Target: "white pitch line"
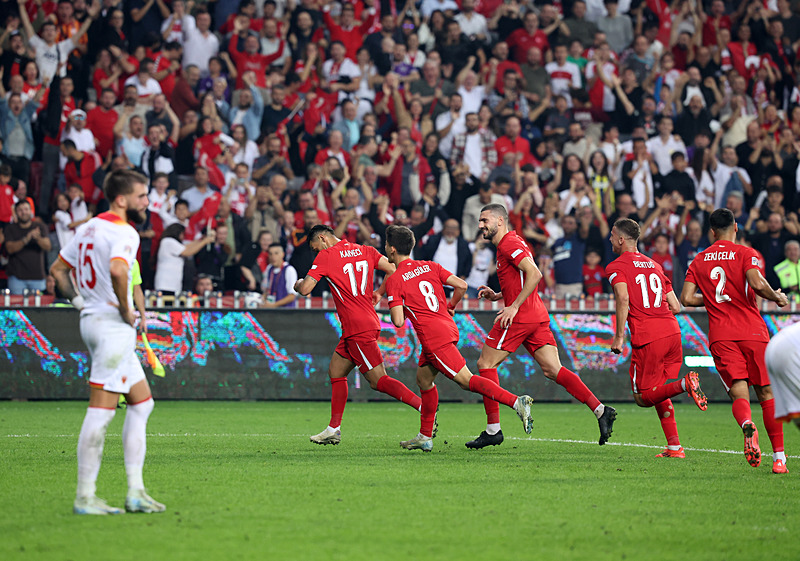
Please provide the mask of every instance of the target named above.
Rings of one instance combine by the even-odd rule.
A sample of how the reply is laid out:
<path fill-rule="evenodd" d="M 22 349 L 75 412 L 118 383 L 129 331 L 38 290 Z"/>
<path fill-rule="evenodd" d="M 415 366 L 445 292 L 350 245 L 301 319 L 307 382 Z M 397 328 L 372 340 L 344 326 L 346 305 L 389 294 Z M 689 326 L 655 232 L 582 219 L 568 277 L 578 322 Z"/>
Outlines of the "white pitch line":
<path fill-rule="evenodd" d="M 263 438 L 283 437 L 304 438 L 309 435 L 302 434 L 252 433 L 254 434 L 229 433 L 201 434 L 197 433 L 149 433 L 147 437 L 178 438 L 192 437 L 207 438 L 223 438 L 240 437 Z M 573 439 L 561 439 L 526 437 L 506 437 L 506 440 L 527 441 L 556 443 L 579 444 L 598 446 L 597 441 L 589 441 Z M 78 435 L 72 434 L 41 435 L 37 434 L 7 434 L 4 438 L 74 438 Z M 663 449 L 664 445 L 651 445 L 638 443 L 620 442 L 607 442 L 605 446 L 616 446 L 655 449 Z M 743 454 L 740 450 L 715 449 L 684 447 L 685 451 L 727 454 Z M 392 435 L 361 434 L 360 437 L 377 438 L 388 438 Z M 448 435 L 448 438 L 455 439 L 472 438 L 471 436 L 459 435 Z M 120 433 L 108 433 L 107 437 L 121 437 Z M 800 455 L 787 455 L 787 458 L 800 459 Z M 400 434 L 394 437 L 401 438 Z"/>

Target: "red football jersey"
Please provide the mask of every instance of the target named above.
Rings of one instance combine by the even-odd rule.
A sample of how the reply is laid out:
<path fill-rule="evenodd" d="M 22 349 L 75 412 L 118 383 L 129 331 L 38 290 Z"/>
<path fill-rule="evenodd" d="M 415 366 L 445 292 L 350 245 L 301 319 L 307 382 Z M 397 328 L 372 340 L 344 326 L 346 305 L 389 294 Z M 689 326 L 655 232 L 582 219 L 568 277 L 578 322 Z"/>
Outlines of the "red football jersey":
<path fill-rule="evenodd" d="M 734 341 L 745 340 L 768 342 L 769 336 L 765 323 L 757 308 L 756 295 L 747 283 L 746 272 L 751 269 L 763 270 L 763 265 L 757 252 L 751 248 L 726 241 L 718 241 L 694 257 L 686 275 L 686 281 L 694 283 L 702 293 L 704 302 L 709 318 L 709 341 L 730 340 Z"/>
<path fill-rule="evenodd" d="M 632 346 L 640 347 L 656 340 L 680 333 L 679 324 L 669 308 L 666 295 L 673 290 L 671 282 L 659 264 L 652 259 L 638 252 L 625 252 L 605 267 L 606 275 L 612 286 L 622 283 L 627 285 L 629 301 L 628 325 L 630 329 Z"/>
<path fill-rule="evenodd" d="M 342 337 L 345 338 L 368 331 L 380 330 L 380 323 L 372 303 L 373 283 L 374 272 L 382 256 L 374 247 L 355 245 L 343 239 L 333 246 L 322 251 L 317 255 L 308 275 L 319 282 L 323 276 L 327 278 L 342 326 Z"/>
<path fill-rule="evenodd" d="M 403 305 L 423 348 L 432 352 L 449 343 L 458 343 L 459 333 L 454 321 L 447 311 L 447 301 L 443 286 L 452 273 L 433 262 L 407 259 L 398 266 L 397 271 L 387 278 L 387 292 L 390 308 Z"/>
<path fill-rule="evenodd" d="M 533 262 L 533 255 L 524 239 L 513 231 L 509 231 L 501 240 L 497 247 L 497 274 L 505 306 L 510 306 L 521 292 L 525 279 L 525 274 L 518 266 L 525 257 L 530 257 Z M 549 315 L 537 291 L 535 291 L 524 301 L 514 319 L 514 323 L 524 324 L 549 322 Z"/>

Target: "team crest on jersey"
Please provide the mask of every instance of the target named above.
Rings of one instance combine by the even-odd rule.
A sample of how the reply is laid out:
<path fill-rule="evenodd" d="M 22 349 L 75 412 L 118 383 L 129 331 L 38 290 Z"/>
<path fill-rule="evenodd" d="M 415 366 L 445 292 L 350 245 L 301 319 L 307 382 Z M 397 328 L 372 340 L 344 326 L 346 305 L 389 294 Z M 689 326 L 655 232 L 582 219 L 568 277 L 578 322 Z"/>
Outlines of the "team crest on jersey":
<path fill-rule="evenodd" d="M 755 256 L 751 258 L 752 265 L 757 267 L 761 267 L 761 265 L 760 260 L 756 257 Z"/>

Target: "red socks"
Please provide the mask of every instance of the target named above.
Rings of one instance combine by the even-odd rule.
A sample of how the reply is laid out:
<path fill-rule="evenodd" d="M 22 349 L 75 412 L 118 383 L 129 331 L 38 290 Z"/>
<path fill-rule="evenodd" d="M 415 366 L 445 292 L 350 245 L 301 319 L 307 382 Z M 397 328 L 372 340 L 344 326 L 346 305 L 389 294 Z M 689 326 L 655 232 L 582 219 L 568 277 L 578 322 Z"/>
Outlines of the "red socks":
<path fill-rule="evenodd" d="M 342 420 L 343 414 L 348 396 L 348 386 L 347 377 L 333 378 L 330 380 L 332 393 L 331 398 L 331 417 L 329 425 L 334 428 L 340 427 Z"/>
<path fill-rule="evenodd" d="M 666 399 L 655 405 L 663 431 L 667 439 L 668 445 L 676 446 L 680 445 L 676 420 L 674 416 L 674 410 L 673 405 L 670 399 Z"/>
<path fill-rule="evenodd" d="M 774 398 L 761 402 L 763 421 L 770 440 L 773 452 L 780 452 L 784 451 L 784 444 L 783 427 L 781 423 L 775 420 L 775 407 Z"/>
<path fill-rule="evenodd" d="M 665 400 L 678 395 L 685 391 L 681 385 L 681 380 L 679 380 L 674 382 L 653 388 L 654 389 L 645 390 L 641 392 L 642 401 L 648 406 L 654 406 Z"/>
<path fill-rule="evenodd" d="M 588 406 L 594 412 L 601 403 L 582 381 L 578 375 L 564 367 L 562 367 L 559 372 L 555 381 L 564 388 L 571 395 L 581 402 Z"/>
<path fill-rule="evenodd" d="M 430 390 L 422 391 L 421 394 L 421 404 L 422 402 L 420 433 L 425 436 L 430 437 L 432 436 L 434 422 L 439 399 L 437 387 L 434 385 Z"/>
<path fill-rule="evenodd" d="M 752 416 L 750 403 L 748 399 L 738 398 L 733 401 L 732 408 L 733 415 L 739 425 L 740 429 L 744 423 L 752 420 Z M 773 412 L 774 410 L 774 402 L 773 404 Z"/>
<path fill-rule="evenodd" d="M 483 402 L 487 418 L 487 424 L 500 424 L 499 411 L 499 403 L 488 397 L 484 396 Z M 492 369 L 480 369 L 479 372 L 480 376 L 494 383 L 499 386 L 499 378 L 496 367 Z M 472 385 L 470 382 L 470 389 L 472 389 Z"/>
<path fill-rule="evenodd" d="M 377 385 L 377 390 L 390 396 L 418 410 L 420 409 L 422 403 L 421 398 L 408 389 L 403 383 L 387 375 L 385 375 L 379 378 Z"/>
<path fill-rule="evenodd" d="M 514 394 L 502 388 L 495 382 L 487 378 L 479 376 L 471 376 L 469 383 L 469 390 L 475 393 L 479 393 L 485 397 L 513 408 L 517 398 Z"/>

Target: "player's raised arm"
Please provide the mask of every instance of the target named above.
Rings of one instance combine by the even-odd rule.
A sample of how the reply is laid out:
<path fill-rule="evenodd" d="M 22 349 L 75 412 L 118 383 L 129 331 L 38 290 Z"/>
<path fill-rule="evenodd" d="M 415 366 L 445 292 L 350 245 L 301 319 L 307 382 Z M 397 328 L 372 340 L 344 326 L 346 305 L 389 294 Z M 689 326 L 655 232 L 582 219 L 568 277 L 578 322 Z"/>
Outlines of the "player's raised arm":
<path fill-rule="evenodd" d="M 780 307 L 785 307 L 788 303 L 788 297 L 779 289 L 774 291 L 763 276 L 758 268 L 752 268 L 746 271 L 746 280 L 755 293 L 761 297 L 776 303 Z"/>
<path fill-rule="evenodd" d="M 613 289 L 615 297 L 616 315 L 616 325 L 614 338 L 611 347 L 611 351 L 616 354 L 621 354 L 624 345 L 625 327 L 627 321 L 629 310 L 629 296 L 627 287 L 627 283 L 619 282 L 613 285 Z"/>
<path fill-rule="evenodd" d="M 462 279 L 454 275 L 450 275 L 446 280 L 445 284 L 454 288 L 453 294 L 448 304 L 448 312 L 452 316 L 454 315 L 455 309 L 467 291 L 467 283 Z"/>
<path fill-rule="evenodd" d="M 703 295 L 698 293 L 697 285 L 687 280 L 684 283 L 680 299 L 680 301 L 684 306 L 691 307 L 700 307 L 704 306 Z"/>
<path fill-rule="evenodd" d="M 317 283 L 317 280 L 310 276 L 307 276 L 302 279 L 298 280 L 294 285 L 294 290 L 299 294 L 305 297 L 309 296 L 313 290 Z"/>
<path fill-rule="evenodd" d="M 525 273 L 525 280 L 521 292 L 510 306 L 504 307 L 497 315 L 495 322 L 501 321 L 501 327 L 506 327 L 511 324 L 519 309 L 522 304 L 536 289 L 542 277 L 542 275 L 538 268 L 530 257 L 525 257 L 520 263 L 518 268 Z"/>

